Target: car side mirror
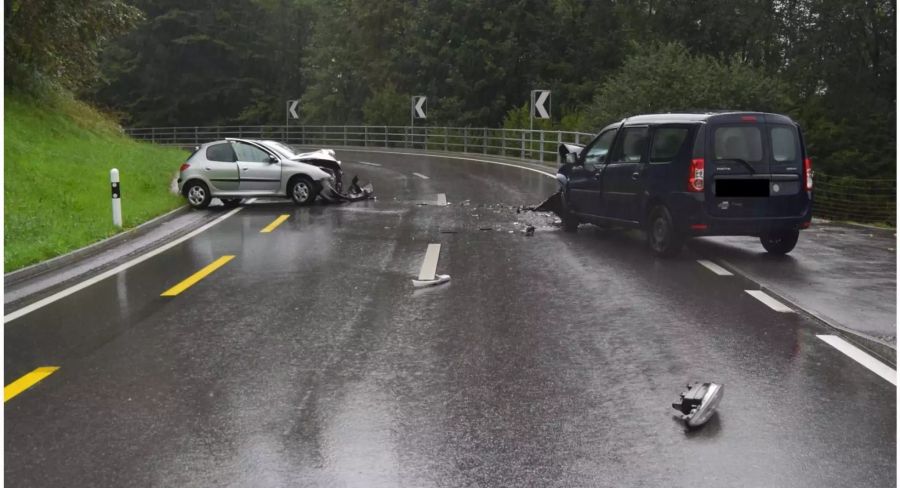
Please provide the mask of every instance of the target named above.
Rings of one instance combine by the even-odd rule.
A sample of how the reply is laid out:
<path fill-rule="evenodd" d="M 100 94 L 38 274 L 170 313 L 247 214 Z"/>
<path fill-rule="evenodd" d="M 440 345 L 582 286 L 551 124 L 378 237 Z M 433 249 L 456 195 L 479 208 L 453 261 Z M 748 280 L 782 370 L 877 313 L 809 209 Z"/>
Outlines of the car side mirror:
<path fill-rule="evenodd" d="M 268 157 L 268 161 L 271 165 L 272 164 L 279 162 L 278 158 L 272 155 L 269 155 Z"/>
<path fill-rule="evenodd" d="M 567 153 L 565 156 L 565 162 L 568 164 L 575 164 L 577 161 L 577 154 L 571 153 Z"/>

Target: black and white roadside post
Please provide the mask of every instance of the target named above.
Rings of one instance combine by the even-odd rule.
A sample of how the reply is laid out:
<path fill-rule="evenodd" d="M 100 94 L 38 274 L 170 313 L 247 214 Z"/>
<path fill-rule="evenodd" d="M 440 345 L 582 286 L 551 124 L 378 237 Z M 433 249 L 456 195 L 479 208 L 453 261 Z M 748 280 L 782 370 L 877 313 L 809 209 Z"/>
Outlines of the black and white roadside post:
<path fill-rule="evenodd" d="M 122 228 L 121 194 L 119 171 L 114 167 L 110 172 L 111 193 L 112 199 L 112 216 L 114 227 Z"/>

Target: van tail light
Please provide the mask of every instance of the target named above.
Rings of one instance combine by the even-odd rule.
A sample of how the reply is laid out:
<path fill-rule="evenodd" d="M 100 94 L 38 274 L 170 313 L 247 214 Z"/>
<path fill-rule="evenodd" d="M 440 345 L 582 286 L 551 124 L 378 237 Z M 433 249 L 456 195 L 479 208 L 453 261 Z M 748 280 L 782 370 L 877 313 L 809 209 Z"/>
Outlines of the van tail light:
<path fill-rule="evenodd" d="M 180 167 L 180 172 L 184 172 L 186 170 L 190 167 L 190 164 L 186 163 L 183 163 Z"/>
<path fill-rule="evenodd" d="M 688 192 L 702 192 L 704 189 L 704 174 L 705 160 L 702 158 L 696 158 L 691 160 L 691 163 L 688 182 Z"/>
<path fill-rule="evenodd" d="M 812 163 L 811 158 L 808 157 L 804 159 L 803 173 L 804 181 L 804 191 L 811 191 L 813 188 L 813 174 Z"/>

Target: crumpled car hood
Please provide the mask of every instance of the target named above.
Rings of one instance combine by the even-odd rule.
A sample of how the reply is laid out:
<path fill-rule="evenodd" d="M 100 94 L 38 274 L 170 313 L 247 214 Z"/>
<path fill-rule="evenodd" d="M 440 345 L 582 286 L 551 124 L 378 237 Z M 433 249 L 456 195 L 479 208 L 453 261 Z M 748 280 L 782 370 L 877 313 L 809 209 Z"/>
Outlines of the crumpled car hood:
<path fill-rule="evenodd" d="M 335 162 L 339 164 L 341 163 L 335 158 L 335 154 L 334 150 L 330 149 L 321 149 L 316 151 L 304 153 L 297 154 L 291 157 L 290 159 L 295 161 L 299 161 L 311 159 L 318 160 L 326 160 Z"/>

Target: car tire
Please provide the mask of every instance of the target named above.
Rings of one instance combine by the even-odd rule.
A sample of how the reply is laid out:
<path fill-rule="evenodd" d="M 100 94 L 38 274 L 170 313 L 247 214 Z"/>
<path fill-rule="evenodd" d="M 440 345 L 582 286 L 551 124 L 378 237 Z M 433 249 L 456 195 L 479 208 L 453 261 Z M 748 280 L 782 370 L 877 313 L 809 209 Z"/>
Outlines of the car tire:
<path fill-rule="evenodd" d="M 318 193 L 315 185 L 312 180 L 304 176 L 296 177 L 289 182 L 288 187 L 288 194 L 297 206 L 302 206 L 310 205 L 315 199 Z"/>
<path fill-rule="evenodd" d="M 197 209 L 204 209 L 208 207 L 212 198 L 210 191 L 207 185 L 201 181 L 192 181 L 187 184 L 184 191 L 184 194 L 192 208 Z"/>
<path fill-rule="evenodd" d="M 580 222 L 577 216 L 570 210 L 567 202 L 565 189 L 561 194 L 561 214 L 560 216 L 562 227 L 564 231 L 573 233 L 577 232 Z"/>
<path fill-rule="evenodd" d="M 655 207 L 650 211 L 646 225 L 647 243 L 651 250 L 657 255 L 663 257 L 672 257 L 679 254 L 684 244 L 684 236 L 677 229 L 670 213 L 666 207 L 661 205 Z"/>
<path fill-rule="evenodd" d="M 795 246 L 799 237 L 799 230 L 785 230 L 766 233 L 760 236 L 760 242 L 769 254 L 778 255 L 784 255 L 790 252 Z"/>

